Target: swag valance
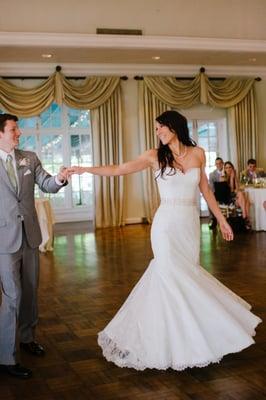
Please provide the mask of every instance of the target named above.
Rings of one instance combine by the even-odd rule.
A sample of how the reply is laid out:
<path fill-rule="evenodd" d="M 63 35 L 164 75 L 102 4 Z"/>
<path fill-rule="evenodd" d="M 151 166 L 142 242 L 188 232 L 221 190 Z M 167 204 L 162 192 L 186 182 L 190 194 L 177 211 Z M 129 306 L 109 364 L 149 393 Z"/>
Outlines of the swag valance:
<path fill-rule="evenodd" d="M 67 79 L 60 71 L 57 71 L 39 85 L 33 88 L 22 88 L 15 85 L 7 80 L 0 78 L 0 104 L 6 111 L 19 117 L 29 117 L 38 115 L 51 105 L 52 101 L 60 105 L 63 103 L 72 108 L 85 109 L 94 109 L 104 104 L 110 97 L 118 86 L 120 81 L 119 77 L 90 77 L 78 82 Z"/>
<path fill-rule="evenodd" d="M 199 103 L 208 104 L 214 107 L 227 108 L 231 107 L 239 103 L 247 96 L 254 84 L 255 78 L 244 78 L 231 77 L 221 81 L 210 80 L 204 72 L 200 72 L 193 80 L 179 80 L 173 77 L 144 77 L 144 83 L 152 93 L 155 96 L 161 101 L 173 108 L 188 108 Z"/>

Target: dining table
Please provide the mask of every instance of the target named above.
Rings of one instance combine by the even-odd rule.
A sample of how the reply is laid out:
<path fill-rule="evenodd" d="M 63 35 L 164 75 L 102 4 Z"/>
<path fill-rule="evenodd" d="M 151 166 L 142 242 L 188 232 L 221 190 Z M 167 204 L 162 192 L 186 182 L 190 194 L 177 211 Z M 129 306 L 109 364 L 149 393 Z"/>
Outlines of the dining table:
<path fill-rule="evenodd" d="M 248 195 L 250 203 L 251 203 L 250 212 L 250 217 L 251 221 L 252 229 L 256 231 L 266 231 L 266 187 L 261 187 L 249 186 L 244 189 L 244 190 Z"/>
<path fill-rule="evenodd" d="M 53 251 L 54 229 L 55 218 L 54 215 L 50 200 L 47 198 L 39 198 L 35 200 L 35 207 L 40 227 L 42 237 L 42 241 L 39 247 L 39 250 L 44 253 L 48 251 Z"/>

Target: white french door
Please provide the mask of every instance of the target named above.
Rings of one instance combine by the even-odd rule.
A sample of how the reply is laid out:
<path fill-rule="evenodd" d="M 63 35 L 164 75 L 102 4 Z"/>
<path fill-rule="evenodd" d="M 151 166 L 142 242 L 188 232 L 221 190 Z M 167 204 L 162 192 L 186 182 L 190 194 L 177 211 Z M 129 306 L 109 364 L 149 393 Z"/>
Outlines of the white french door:
<path fill-rule="evenodd" d="M 215 161 L 216 157 L 221 155 L 220 148 L 225 146 L 220 142 L 226 141 L 226 121 L 223 117 L 223 119 L 207 120 L 201 120 L 197 119 L 189 120 L 188 124 L 191 137 L 197 142 L 198 146 L 202 147 L 205 151 L 206 157 L 206 172 L 208 178 L 210 173 L 215 169 Z M 208 216 L 209 214 L 208 208 L 207 204 L 201 193 L 199 199 L 200 212 L 201 216 Z"/>

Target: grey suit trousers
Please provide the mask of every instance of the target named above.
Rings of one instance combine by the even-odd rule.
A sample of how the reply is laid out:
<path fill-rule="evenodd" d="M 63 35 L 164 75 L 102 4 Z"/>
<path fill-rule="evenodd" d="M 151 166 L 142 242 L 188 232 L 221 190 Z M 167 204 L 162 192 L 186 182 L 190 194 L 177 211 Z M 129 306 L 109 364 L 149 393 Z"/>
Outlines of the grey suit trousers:
<path fill-rule="evenodd" d="M 17 252 L 9 254 L 0 254 L 0 280 L 2 295 L 2 302 L 0 308 L 0 364 L 14 365 L 17 361 L 16 355 L 17 353 L 16 333 L 18 328 L 18 335 L 19 341 L 24 343 L 31 342 L 34 338 L 34 331 L 38 320 L 37 297 L 37 292 L 39 277 L 39 257 L 38 248 L 33 248 L 29 247 L 23 226 L 22 243 L 20 248 Z"/>

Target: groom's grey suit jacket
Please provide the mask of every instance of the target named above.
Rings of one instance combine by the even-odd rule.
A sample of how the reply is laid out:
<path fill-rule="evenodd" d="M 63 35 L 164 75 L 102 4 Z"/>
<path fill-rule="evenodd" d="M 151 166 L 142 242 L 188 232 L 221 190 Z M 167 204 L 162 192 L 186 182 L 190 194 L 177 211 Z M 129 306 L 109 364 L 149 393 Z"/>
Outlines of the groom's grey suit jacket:
<path fill-rule="evenodd" d="M 34 187 L 36 182 L 42 191 L 47 192 L 56 193 L 62 187 L 55 182 L 55 178 L 46 172 L 42 167 L 40 161 L 35 153 L 28 151 L 15 150 L 15 155 L 17 168 L 18 182 L 19 189 L 17 194 L 10 181 L 6 169 L 0 158 L 0 254 L 15 253 L 20 247 L 22 243 L 22 225 L 21 221 L 23 220 L 26 235 L 29 246 L 33 248 L 38 247 L 41 242 L 41 234 L 34 203 Z"/>

